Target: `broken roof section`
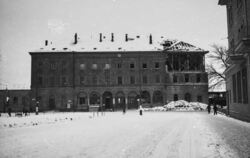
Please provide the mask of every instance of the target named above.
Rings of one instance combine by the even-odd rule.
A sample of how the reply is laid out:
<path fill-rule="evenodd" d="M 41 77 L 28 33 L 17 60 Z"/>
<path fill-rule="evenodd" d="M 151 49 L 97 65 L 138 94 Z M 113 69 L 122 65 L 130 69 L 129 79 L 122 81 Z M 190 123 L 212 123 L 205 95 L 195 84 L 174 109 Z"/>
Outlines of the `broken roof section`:
<path fill-rule="evenodd" d="M 188 43 L 182 41 L 172 40 L 165 40 L 167 41 L 163 41 L 162 45 L 163 45 L 165 51 L 205 51 L 203 50 L 202 49 Z"/>
<path fill-rule="evenodd" d="M 89 38 L 86 37 L 82 38 L 75 34 L 73 39 L 70 43 L 66 43 L 62 41 L 55 42 L 54 40 L 52 44 L 52 42 L 45 40 L 45 46 L 34 52 L 73 52 L 71 51 L 78 52 L 109 52 L 114 51 L 118 52 L 123 51 L 165 51 L 203 51 L 204 53 L 204 50 L 182 41 L 168 39 L 162 36 L 158 37 L 153 35 L 132 35 L 125 34 L 119 36 L 112 33 L 107 35 L 99 33 L 99 36 L 92 36 Z"/>

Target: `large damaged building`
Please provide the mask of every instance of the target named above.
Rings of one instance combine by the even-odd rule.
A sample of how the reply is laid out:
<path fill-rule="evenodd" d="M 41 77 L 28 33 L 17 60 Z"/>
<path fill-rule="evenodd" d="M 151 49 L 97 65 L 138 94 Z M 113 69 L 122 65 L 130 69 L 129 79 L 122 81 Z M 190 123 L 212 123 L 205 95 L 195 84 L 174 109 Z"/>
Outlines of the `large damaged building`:
<path fill-rule="evenodd" d="M 205 72 L 204 55 L 208 52 L 182 41 L 172 40 L 162 40 L 157 47 L 151 35 L 146 37 L 142 49 L 138 49 L 139 45 L 133 44 L 142 39 L 141 35 L 134 38 L 129 38 L 127 33 L 123 41 L 122 47 L 116 44 L 113 32 L 108 39 L 103 34 L 99 34 L 97 47 L 87 48 L 82 45 L 77 34 L 75 34 L 71 47 L 59 48 L 53 47 L 49 41 L 45 41 L 45 47 L 30 53 L 32 60 L 31 85 L 32 97 L 38 100 L 41 108 L 46 109 L 64 109 L 71 108 L 77 110 L 88 110 L 90 105 L 102 105 L 107 109 L 120 109 L 124 107 L 131 108 L 138 108 L 139 104 L 147 105 L 151 106 L 162 105 L 170 101 L 183 99 L 189 101 L 208 102 L 208 86 L 207 73 Z"/>
<path fill-rule="evenodd" d="M 153 39 L 152 35 L 146 36 L 135 36 L 132 38 L 126 35 L 119 39 L 115 37 L 113 33 L 106 36 L 100 33 L 93 45 L 84 43 L 76 33 L 70 45 L 66 47 L 59 46 L 46 40 L 44 47 L 30 53 L 32 61 L 31 68 L 31 89 L 30 96 L 31 102 L 30 106 L 34 106 L 34 103 L 38 103 L 41 110 L 88 110 L 91 105 L 103 105 L 104 110 L 111 109 L 116 110 L 124 108 L 132 109 L 136 108 L 140 105 L 147 106 L 161 106 L 171 101 L 176 100 L 196 101 L 208 103 L 208 84 L 207 73 L 205 72 L 204 55 L 208 52 L 182 41 L 165 39 L 163 36 L 158 41 Z"/>

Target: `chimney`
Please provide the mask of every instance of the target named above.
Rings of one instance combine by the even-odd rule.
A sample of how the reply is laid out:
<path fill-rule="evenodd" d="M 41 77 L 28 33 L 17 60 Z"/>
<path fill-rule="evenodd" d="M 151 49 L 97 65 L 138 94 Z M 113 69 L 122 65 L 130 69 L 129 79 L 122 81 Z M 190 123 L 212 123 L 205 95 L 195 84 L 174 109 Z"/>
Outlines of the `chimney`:
<path fill-rule="evenodd" d="M 48 46 L 48 40 L 45 40 L 45 46 Z"/>
<path fill-rule="evenodd" d="M 111 42 L 114 42 L 114 33 L 111 33 Z"/>
<path fill-rule="evenodd" d="M 102 33 L 100 33 L 99 35 L 100 39 L 99 37 L 99 42 L 102 42 Z"/>
<path fill-rule="evenodd" d="M 128 34 L 125 34 L 125 40 L 127 43 L 128 39 Z"/>
<path fill-rule="evenodd" d="M 150 33 L 149 40 L 149 44 L 150 44 L 154 43 L 152 41 L 152 35 Z"/>
<path fill-rule="evenodd" d="M 76 34 L 75 32 L 74 39 L 74 44 L 77 44 L 78 40 L 77 32 Z"/>

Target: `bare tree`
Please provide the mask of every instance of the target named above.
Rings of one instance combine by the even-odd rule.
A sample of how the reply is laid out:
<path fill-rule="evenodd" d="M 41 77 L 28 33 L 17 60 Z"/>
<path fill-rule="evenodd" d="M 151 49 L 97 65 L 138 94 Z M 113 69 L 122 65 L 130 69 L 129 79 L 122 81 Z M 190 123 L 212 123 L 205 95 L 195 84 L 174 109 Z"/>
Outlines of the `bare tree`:
<path fill-rule="evenodd" d="M 206 64 L 206 70 L 208 73 L 209 85 L 209 89 L 214 89 L 223 85 L 225 85 L 225 76 L 224 72 L 229 66 L 229 65 L 226 61 L 228 57 L 228 51 L 226 47 L 215 44 L 213 46 L 212 44 L 213 51 L 208 54 L 207 55 L 207 56 L 209 63 Z"/>

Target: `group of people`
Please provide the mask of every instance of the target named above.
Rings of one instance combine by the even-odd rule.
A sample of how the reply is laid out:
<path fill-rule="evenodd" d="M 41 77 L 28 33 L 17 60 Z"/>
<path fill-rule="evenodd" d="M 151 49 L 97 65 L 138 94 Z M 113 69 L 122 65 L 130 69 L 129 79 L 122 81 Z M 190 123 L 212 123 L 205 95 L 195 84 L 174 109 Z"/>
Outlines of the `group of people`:
<path fill-rule="evenodd" d="M 218 108 L 216 104 L 213 104 L 213 107 L 214 115 L 217 115 Z M 209 115 L 211 111 L 211 106 L 210 103 L 207 107 L 208 113 Z"/>

